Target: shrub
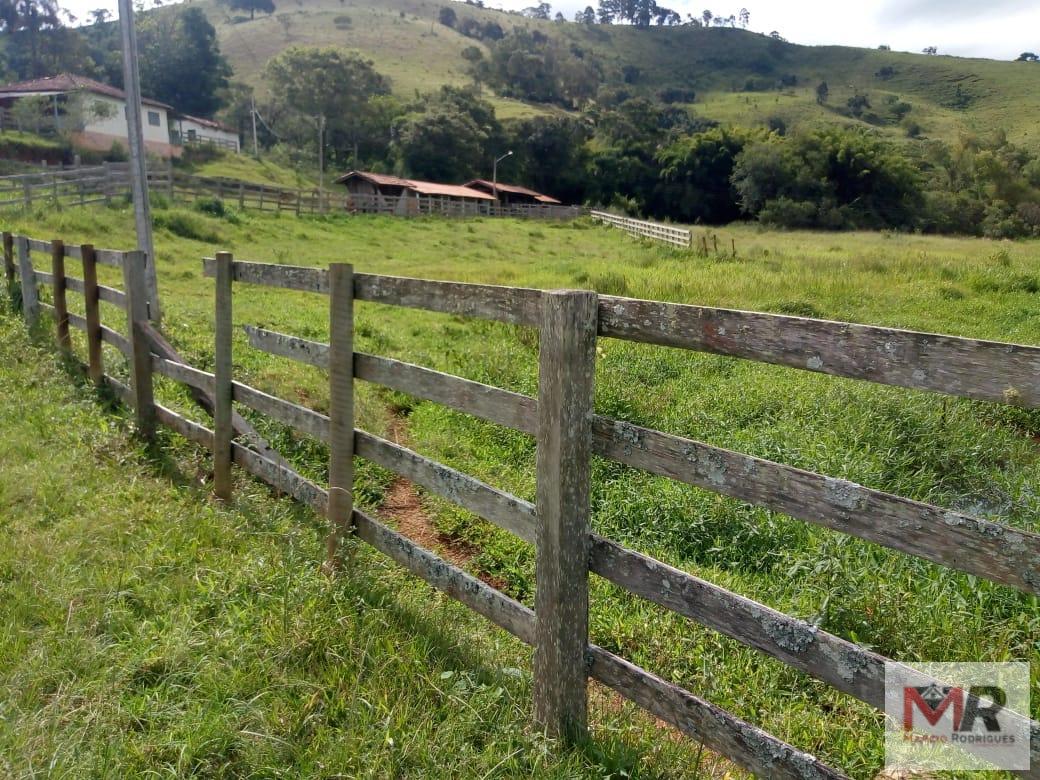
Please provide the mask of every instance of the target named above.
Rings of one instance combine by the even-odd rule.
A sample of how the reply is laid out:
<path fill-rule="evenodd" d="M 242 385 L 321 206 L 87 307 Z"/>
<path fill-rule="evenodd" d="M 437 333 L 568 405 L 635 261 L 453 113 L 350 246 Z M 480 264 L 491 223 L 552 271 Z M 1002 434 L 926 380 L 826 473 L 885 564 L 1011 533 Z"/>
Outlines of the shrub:
<path fill-rule="evenodd" d="M 172 210 L 163 212 L 158 212 L 152 217 L 155 227 L 166 230 L 179 237 L 211 244 L 219 244 L 223 240 L 219 232 L 209 225 L 201 218 L 189 212 L 181 210 Z"/>
<path fill-rule="evenodd" d="M 814 226 L 817 222 L 818 208 L 814 203 L 806 201 L 795 201 L 785 196 L 767 201 L 760 212 L 759 217 L 762 223 L 778 227 L 793 228 L 805 228 Z"/>
<path fill-rule="evenodd" d="M 989 238 L 1000 239 L 1006 239 L 1022 237 L 1030 234 L 1030 230 L 1009 204 L 1003 201 L 995 201 L 987 207 L 981 225 L 983 235 Z"/>

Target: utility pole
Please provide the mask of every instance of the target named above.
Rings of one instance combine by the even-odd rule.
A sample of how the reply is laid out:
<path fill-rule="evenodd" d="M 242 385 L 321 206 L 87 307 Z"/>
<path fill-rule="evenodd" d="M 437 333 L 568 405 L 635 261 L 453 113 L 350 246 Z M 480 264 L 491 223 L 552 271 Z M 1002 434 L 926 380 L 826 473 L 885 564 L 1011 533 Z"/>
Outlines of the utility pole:
<path fill-rule="evenodd" d="M 119 11 L 121 28 L 126 100 L 126 115 L 131 162 L 130 173 L 134 206 L 138 248 L 146 254 L 145 278 L 150 301 L 149 319 L 158 324 L 161 319 L 158 296 L 158 286 L 148 187 L 142 115 L 142 100 L 138 60 L 138 53 L 132 0 L 119 0 Z"/>
<path fill-rule="evenodd" d="M 324 176 L 324 148 L 325 120 L 324 114 L 319 114 L 318 121 L 318 150 L 319 172 L 319 204 L 323 204 Z"/>
<path fill-rule="evenodd" d="M 252 135 L 254 155 L 255 159 L 259 159 L 257 127 L 257 115 L 255 103 L 255 96 L 251 96 L 251 109 L 252 131 Z"/>

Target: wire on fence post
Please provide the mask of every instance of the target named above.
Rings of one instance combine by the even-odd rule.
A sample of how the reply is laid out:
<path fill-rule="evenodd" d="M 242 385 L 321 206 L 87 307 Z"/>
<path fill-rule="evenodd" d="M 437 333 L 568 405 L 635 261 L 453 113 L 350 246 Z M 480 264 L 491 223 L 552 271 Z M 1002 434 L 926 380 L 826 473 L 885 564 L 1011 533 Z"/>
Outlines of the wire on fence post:
<path fill-rule="evenodd" d="M 534 657 L 534 717 L 547 734 L 572 743 L 583 739 L 587 730 L 586 655 L 588 640 L 588 539 L 590 527 L 590 484 L 591 428 L 598 309 L 596 293 L 589 291 L 557 291 L 545 293 L 540 338 L 537 461 L 536 637 Z"/>
<path fill-rule="evenodd" d="M 39 317 L 39 304 L 37 283 L 32 264 L 27 237 L 19 236 L 17 240 L 18 261 L 20 276 L 22 308 L 24 317 L 30 328 L 35 326 Z"/>
<path fill-rule="evenodd" d="M 55 312 L 56 339 L 58 347 L 66 354 L 71 354 L 71 342 L 69 330 L 69 322 L 67 302 L 67 284 L 65 270 L 65 251 L 63 241 L 56 239 L 51 241 L 52 253 L 52 267 L 53 301 Z"/>
<path fill-rule="evenodd" d="M 152 377 L 151 350 L 143 331 L 148 325 L 148 288 L 146 278 L 146 252 L 136 250 L 122 253 L 121 259 L 127 303 L 127 329 L 131 349 L 130 362 L 133 396 L 138 434 L 148 441 L 155 437 L 156 422 Z"/>
<path fill-rule="evenodd" d="M 232 279 L 233 255 L 227 252 L 217 252 L 216 256 L 215 295 L 214 439 L 213 457 L 214 479 L 214 494 L 221 499 L 229 502 L 232 493 L 231 474 L 233 428 L 232 413 Z"/>
<path fill-rule="evenodd" d="M 353 267 L 349 264 L 332 264 L 329 268 L 330 298 L 330 339 L 329 362 L 330 386 L 330 451 L 328 513 L 330 527 L 327 542 L 327 571 L 335 571 L 342 563 L 342 546 L 353 527 L 353 499 L 352 495 L 354 440 L 353 377 Z"/>
<path fill-rule="evenodd" d="M 99 387 L 103 382 L 103 372 L 100 308 L 100 294 L 98 286 L 96 257 L 93 245 L 85 244 L 80 246 L 83 268 L 86 333 L 88 352 L 88 375 L 93 383 Z"/>

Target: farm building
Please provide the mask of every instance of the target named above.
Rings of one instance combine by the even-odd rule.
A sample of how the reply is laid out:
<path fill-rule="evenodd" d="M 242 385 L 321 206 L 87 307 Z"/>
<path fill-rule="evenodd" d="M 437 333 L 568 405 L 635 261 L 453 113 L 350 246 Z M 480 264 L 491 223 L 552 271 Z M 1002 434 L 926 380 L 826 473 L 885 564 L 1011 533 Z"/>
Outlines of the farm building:
<path fill-rule="evenodd" d="M 423 209 L 423 201 L 428 204 L 431 200 L 457 205 L 460 210 L 476 212 L 481 206 L 494 203 L 495 199 L 489 194 L 462 185 L 450 185 L 402 178 L 389 175 L 358 171 L 352 171 L 336 179 L 337 183 L 344 185 L 350 194 L 358 199 L 360 207 L 366 209 L 370 202 L 377 202 L 377 210 L 383 210 L 382 205 L 398 214 L 420 213 Z"/>
<path fill-rule="evenodd" d="M 210 144 L 236 153 L 240 153 L 240 138 L 237 130 L 222 124 L 214 120 L 187 115 L 177 114 L 172 118 L 172 130 L 171 137 L 174 143 L 183 146 Z"/>
<path fill-rule="evenodd" d="M 121 90 L 86 77 L 70 74 L 59 75 L 9 84 L 0 87 L 0 105 L 4 110 L 4 124 L 40 121 L 33 114 L 41 114 L 51 129 L 69 132 L 75 144 L 86 149 L 108 151 L 116 141 L 125 148 L 129 145 L 125 93 Z M 164 157 L 173 157 L 177 153 L 171 142 L 169 116 L 173 107 L 145 97 L 142 101 L 145 145 L 149 151 Z M 31 126 L 25 129 L 39 129 Z"/>
<path fill-rule="evenodd" d="M 561 201 L 545 194 L 517 185 L 498 183 L 480 179 L 476 179 L 466 183 L 465 186 L 474 189 L 496 196 L 501 206 L 524 205 L 560 205 Z"/>
<path fill-rule="evenodd" d="M 3 127 L 15 127 L 34 132 L 68 132 L 75 146 L 90 150 L 107 151 L 117 142 L 127 149 L 129 142 L 125 93 L 119 89 L 87 77 L 68 73 L 0 86 L 0 121 Z M 239 137 L 236 131 L 211 120 L 177 114 L 172 106 L 144 97 L 142 104 L 145 146 L 149 152 L 164 157 L 180 156 L 182 145 L 207 142 L 239 152 Z"/>

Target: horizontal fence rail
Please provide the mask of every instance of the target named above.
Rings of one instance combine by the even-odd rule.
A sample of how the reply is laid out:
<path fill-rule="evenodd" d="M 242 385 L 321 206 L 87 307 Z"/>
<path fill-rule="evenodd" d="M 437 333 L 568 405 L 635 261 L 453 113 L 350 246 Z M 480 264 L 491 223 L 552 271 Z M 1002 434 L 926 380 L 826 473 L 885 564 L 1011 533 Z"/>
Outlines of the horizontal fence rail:
<path fill-rule="evenodd" d="M 692 247 L 692 232 L 688 229 L 675 227 L 659 223 L 631 218 L 600 211 L 593 210 L 589 212 L 591 217 L 595 220 L 621 229 L 632 235 L 670 244 L 677 247 L 686 249 Z"/>
<path fill-rule="evenodd" d="M 760 777 L 843 777 L 841 773 L 730 713 L 590 642 L 581 621 L 556 608 L 587 591 L 585 576 L 590 572 L 637 596 L 731 638 L 878 709 L 883 709 L 885 656 L 595 534 L 586 523 L 562 524 L 547 535 L 546 478 L 576 487 L 552 498 L 555 512 L 581 511 L 581 475 L 563 454 L 578 445 L 578 459 L 587 462 L 591 454 L 832 529 L 1029 593 L 1040 594 L 1040 535 L 833 478 L 591 413 L 591 393 L 567 400 L 575 385 L 545 382 L 546 367 L 569 353 L 572 371 L 591 371 L 587 342 L 545 338 L 551 305 L 593 299 L 585 326 L 594 343 L 596 335 L 726 355 L 851 378 L 1035 408 L 1038 400 L 1027 380 L 1040 368 L 1038 348 L 860 325 L 618 298 L 355 273 L 348 265 L 322 269 L 240 262 L 223 253 L 204 262 L 204 274 L 217 280 L 217 371 L 211 374 L 152 350 L 142 369 L 139 326 L 147 337 L 151 328 L 135 310 L 130 276 L 125 293 L 108 287 L 107 301 L 127 311 L 130 337 L 97 326 L 98 338 L 118 345 L 133 367 L 130 387 L 106 376 L 103 383 L 137 410 L 149 403 L 155 419 L 215 453 L 225 447 L 230 461 L 330 519 L 329 561 L 338 563 L 342 534 L 350 532 L 415 574 L 535 648 L 535 717 L 549 733 L 571 739 L 584 721 L 584 676 L 595 679 Z M 538 501 L 530 502 L 354 426 L 352 406 L 332 401 L 328 416 L 234 380 L 230 373 L 231 284 L 235 282 L 328 295 L 332 338 L 329 344 L 246 325 L 248 345 L 331 373 L 378 385 L 534 436 L 539 449 Z M 250 436 L 228 423 L 232 401 L 329 446 L 333 457 L 364 458 L 483 518 L 536 547 L 536 591 L 543 589 L 542 606 L 534 611 L 447 562 L 353 506 L 348 486 L 330 465 L 329 489 L 298 475 L 274 450 L 260 450 Z M 492 320 L 539 328 L 543 355 L 538 399 L 354 348 L 350 316 L 355 300 Z M 11 241 L 5 234 L 5 268 L 11 268 L 17 243 L 21 279 L 79 292 L 90 289 L 86 261 L 83 280 L 65 276 L 57 260 L 61 242 Z M 142 395 L 143 370 L 177 381 L 216 403 L 212 430 Z M 1040 777 L 1040 726 L 1029 720 L 1034 767 L 1027 777 Z M 36 271 L 27 260 L 33 250 L 56 259 L 51 271 Z M 581 670 L 577 689 L 558 685 L 571 668 Z M 557 544 L 582 553 L 576 559 L 562 560 Z M 66 314 L 67 324 L 89 329 L 88 319 Z M 127 268 L 133 253 L 109 256 Z M 555 591 L 545 589 L 544 577 L 559 577 Z M 94 250 L 84 247 L 80 254 L 97 263 Z M 93 282 L 95 302 L 102 300 L 101 287 Z M 567 423 L 567 403 L 579 416 Z M 49 308 L 60 321 L 60 301 Z M 546 607 L 544 593 L 556 593 Z"/>

